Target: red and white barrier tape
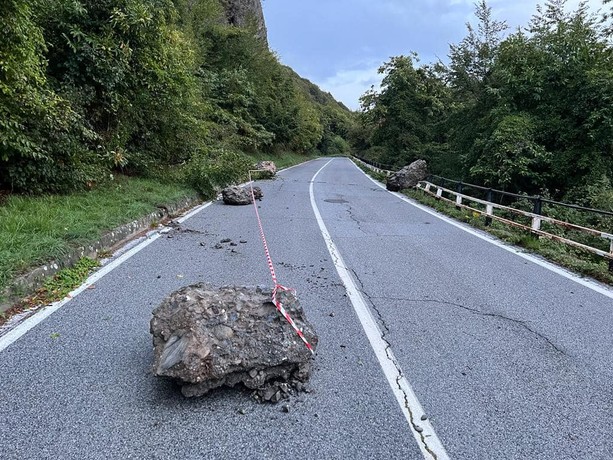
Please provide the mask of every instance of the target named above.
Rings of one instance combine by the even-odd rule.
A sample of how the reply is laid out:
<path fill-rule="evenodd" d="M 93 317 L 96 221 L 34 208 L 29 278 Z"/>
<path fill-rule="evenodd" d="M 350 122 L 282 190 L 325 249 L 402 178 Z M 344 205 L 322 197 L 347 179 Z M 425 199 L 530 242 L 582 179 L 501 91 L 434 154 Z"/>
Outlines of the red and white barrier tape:
<path fill-rule="evenodd" d="M 278 283 L 276 274 L 267 243 L 257 205 L 251 177 L 251 171 L 249 171 L 250 179 L 250 187 L 252 199 L 259 228 L 261 240 L 262 240 L 268 265 L 274 286 L 272 294 L 272 302 L 281 314 L 292 327 L 304 343 L 311 353 L 314 353 L 313 347 L 308 341 L 301 330 L 297 326 L 291 317 L 287 312 L 283 306 L 277 295 L 281 291 L 289 291 L 290 289 L 285 287 Z"/>

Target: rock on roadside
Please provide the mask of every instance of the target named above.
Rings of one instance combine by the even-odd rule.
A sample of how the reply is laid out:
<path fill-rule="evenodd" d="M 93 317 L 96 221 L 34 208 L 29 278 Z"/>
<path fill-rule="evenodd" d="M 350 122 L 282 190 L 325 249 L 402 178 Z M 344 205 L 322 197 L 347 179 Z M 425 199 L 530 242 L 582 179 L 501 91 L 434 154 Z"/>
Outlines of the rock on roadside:
<path fill-rule="evenodd" d="M 428 175 L 426 160 L 417 160 L 409 165 L 404 167 L 387 178 L 386 186 L 389 191 L 398 191 L 416 186 L 419 181 L 424 180 Z"/>
<path fill-rule="evenodd" d="M 277 171 L 277 167 L 273 161 L 260 161 L 254 166 L 258 170 L 265 171 L 267 176 L 271 178 L 275 176 Z"/>
<path fill-rule="evenodd" d="M 250 188 L 243 188 L 236 186 L 231 186 L 222 190 L 222 198 L 224 203 L 228 205 L 247 205 L 252 203 L 252 197 Z M 258 186 L 253 187 L 254 195 L 257 200 L 261 200 L 263 196 L 261 189 Z"/>
<path fill-rule="evenodd" d="M 203 283 L 184 287 L 173 293 L 154 310 L 150 326 L 154 347 L 154 375 L 173 378 L 182 386 L 182 393 L 186 396 L 201 396 L 213 389 L 224 385 L 233 387 L 239 383 L 255 391 L 258 399 L 275 402 L 285 398 L 295 390 L 302 389 L 310 374 L 312 355 L 293 329 L 277 311 L 271 301 L 272 291 L 260 288 L 229 286 L 215 288 L 208 284 Z M 312 345 L 316 347 L 318 339 L 312 326 L 307 320 L 296 296 L 289 290 L 278 294 L 285 308 Z"/>

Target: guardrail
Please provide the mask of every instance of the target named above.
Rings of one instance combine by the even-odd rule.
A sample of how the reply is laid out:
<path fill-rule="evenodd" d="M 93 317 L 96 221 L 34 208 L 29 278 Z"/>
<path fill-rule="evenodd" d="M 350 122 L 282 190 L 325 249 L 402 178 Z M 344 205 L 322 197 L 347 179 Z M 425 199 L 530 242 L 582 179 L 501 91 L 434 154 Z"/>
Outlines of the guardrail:
<path fill-rule="evenodd" d="M 386 176 L 390 176 L 394 171 L 386 168 L 394 168 L 390 165 L 387 165 L 372 161 L 364 159 L 354 156 L 352 156 L 353 159 L 361 163 L 365 166 L 374 171 L 385 174 Z"/>
<path fill-rule="evenodd" d="M 536 197 L 525 196 L 460 182 L 438 177 L 459 185 L 455 191 L 433 183 L 429 181 L 422 181 L 418 183 L 417 188 L 441 200 L 454 204 L 457 208 L 466 209 L 486 217 L 486 225 L 490 224 L 493 219 L 514 227 L 520 228 L 528 231 L 535 235 L 561 242 L 602 257 L 609 261 L 609 271 L 613 272 L 613 234 L 563 221 L 542 215 L 542 203 L 548 203 L 585 211 L 590 211 L 609 216 L 613 216 L 612 212 L 588 208 Z M 610 248 L 609 252 L 557 235 L 542 230 L 540 226 L 543 222 L 609 240 Z M 529 212 L 492 202 L 493 193 L 497 193 L 521 199 L 528 199 L 534 201 L 534 212 Z M 493 210 L 500 210 L 531 219 L 531 225 L 529 226 L 495 214 Z M 462 193 L 464 186 L 479 189 L 486 192 L 486 199 L 481 199 Z M 463 203 L 477 203 L 485 206 L 485 211 L 466 204 Z M 454 199 L 447 198 L 449 196 L 454 197 Z"/>

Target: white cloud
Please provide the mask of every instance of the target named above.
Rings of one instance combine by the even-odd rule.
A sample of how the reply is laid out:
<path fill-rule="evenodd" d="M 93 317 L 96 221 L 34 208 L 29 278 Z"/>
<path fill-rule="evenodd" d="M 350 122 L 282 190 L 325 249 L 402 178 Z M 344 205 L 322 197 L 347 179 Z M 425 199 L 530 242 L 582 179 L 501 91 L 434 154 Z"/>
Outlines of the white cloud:
<path fill-rule="evenodd" d="M 338 70 L 335 74 L 320 81 L 313 81 L 323 90 L 329 92 L 338 100 L 342 102 L 351 109 L 356 110 L 359 108 L 359 98 L 374 85 L 378 89 L 383 75 L 378 74 L 379 63 L 369 63 L 359 68 L 347 69 Z"/>

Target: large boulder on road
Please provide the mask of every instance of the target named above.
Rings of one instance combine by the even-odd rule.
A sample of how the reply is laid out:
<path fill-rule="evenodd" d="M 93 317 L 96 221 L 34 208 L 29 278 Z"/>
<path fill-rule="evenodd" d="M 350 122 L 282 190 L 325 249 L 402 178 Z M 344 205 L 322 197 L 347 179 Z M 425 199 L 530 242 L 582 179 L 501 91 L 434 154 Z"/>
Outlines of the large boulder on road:
<path fill-rule="evenodd" d="M 221 385 L 234 386 L 240 383 L 256 392 L 260 399 L 276 402 L 292 392 L 292 388 L 300 389 L 309 377 L 312 355 L 304 343 L 271 301 L 272 291 L 260 288 L 229 286 L 218 288 L 203 283 L 184 287 L 173 293 L 154 310 L 150 326 L 154 348 L 154 375 L 175 379 L 182 387 L 182 393 L 186 396 L 200 396 Z M 282 291 L 277 294 L 284 307 L 313 347 L 317 345 L 318 339 L 312 326 L 307 320 L 293 291 Z"/>
<path fill-rule="evenodd" d="M 426 160 L 417 160 L 409 165 L 404 167 L 387 178 L 386 188 L 391 191 L 398 191 L 416 186 L 418 182 L 424 180 L 428 175 Z"/>
<path fill-rule="evenodd" d="M 274 177 L 277 171 L 277 167 L 273 161 L 259 161 L 255 166 L 256 170 L 264 171 L 265 176 L 269 177 L 270 178 Z"/>
<path fill-rule="evenodd" d="M 222 190 L 222 198 L 224 203 L 228 205 L 247 205 L 252 203 L 252 196 L 250 188 L 243 188 L 236 186 L 231 186 Z M 256 186 L 257 187 L 253 187 L 254 193 L 255 198 L 259 200 L 264 196 L 260 188 Z"/>

